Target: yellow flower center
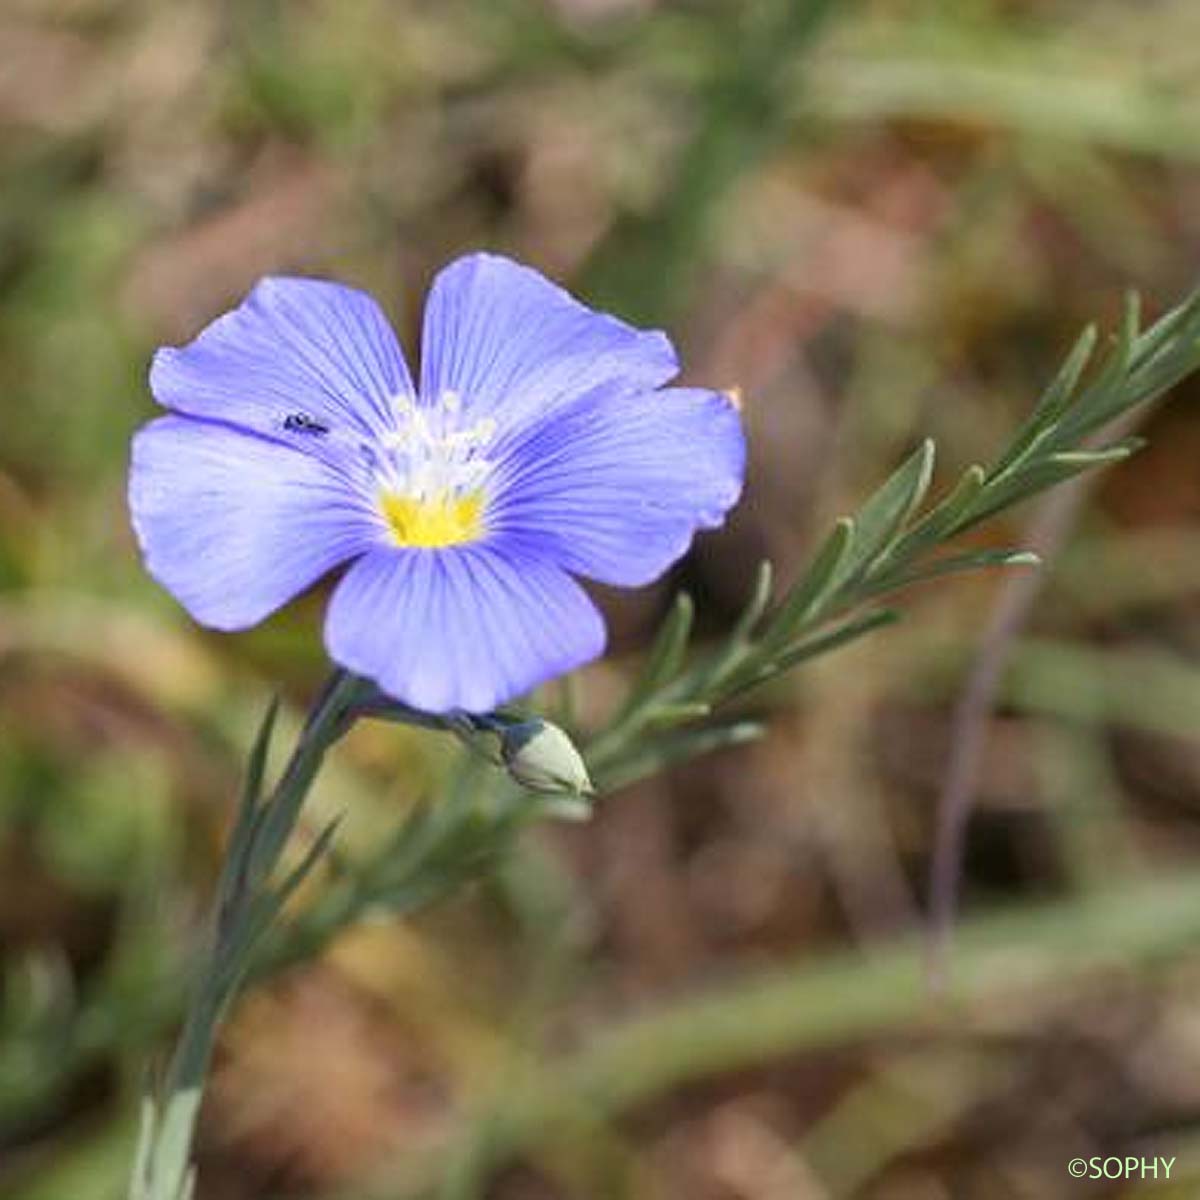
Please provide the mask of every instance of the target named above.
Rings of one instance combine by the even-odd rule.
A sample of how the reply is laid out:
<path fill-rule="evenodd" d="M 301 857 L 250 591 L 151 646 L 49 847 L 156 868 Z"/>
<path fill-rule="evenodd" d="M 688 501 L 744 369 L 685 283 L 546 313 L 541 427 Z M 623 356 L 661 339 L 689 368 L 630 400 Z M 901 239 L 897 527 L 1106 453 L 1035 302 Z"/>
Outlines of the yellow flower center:
<path fill-rule="evenodd" d="M 404 547 L 442 547 L 472 541 L 480 537 L 484 531 L 483 519 L 484 499 L 480 491 L 455 496 L 443 494 L 429 497 L 417 497 L 384 490 L 380 496 L 381 508 L 395 542 Z"/>

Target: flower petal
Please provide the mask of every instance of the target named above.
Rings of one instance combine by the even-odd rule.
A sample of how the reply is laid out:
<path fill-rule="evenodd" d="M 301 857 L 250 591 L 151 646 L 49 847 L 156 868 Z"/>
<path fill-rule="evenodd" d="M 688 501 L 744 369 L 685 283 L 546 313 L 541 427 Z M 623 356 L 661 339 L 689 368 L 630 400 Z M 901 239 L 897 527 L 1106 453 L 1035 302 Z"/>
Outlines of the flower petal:
<path fill-rule="evenodd" d="M 717 527 L 740 495 L 745 467 L 745 446 L 740 419 L 732 401 L 720 393 L 694 389 L 668 389 L 644 395 L 612 394 L 600 389 L 513 445 L 495 474 L 495 495 L 487 511 L 486 524 L 496 536 L 516 538 L 568 570 L 610 584 L 633 586 L 649 583 L 685 553 L 697 529 Z"/>
<path fill-rule="evenodd" d="M 340 563 L 380 543 L 384 535 L 379 517 L 339 471 L 325 461 L 283 444 L 216 423 L 168 415 L 145 426 L 134 438 L 129 493 L 132 520 L 149 571 L 203 624 L 227 630 L 252 626 Z"/>
<path fill-rule="evenodd" d="M 325 281 L 283 277 L 263 279 L 239 307 L 212 322 L 187 346 L 161 348 L 155 356 L 150 373 L 151 390 L 162 405 L 181 413 L 226 422 L 303 445 L 312 434 L 291 433 L 285 426 L 288 417 L 299 413 L 331 428 L 361 435 L 378 434 L 396 428 L 391 396 L 413 397 L 412 382 L 396 337 L 375 301 L 362 291 Z"/>
<path fill-rule="evenodd" d="M 382 549 L 364 556 L 350 568 L 336 589 L 327 616 L 325 638 L 331 658 L 351 671 L 369 677 L 395 698 L 425 711 L 488 711 L 543 682 L 595 658 L 603 650 L 605 631 L 597 610 L 576 582 L 552 565 L 524 554 L 519 548 L 479 543 L 441 550 Z"/>
<path fill-rule="evenodd" d="M 431 289 L 424 316 L 420 392 L 430 402 L 448 391 L 458 394 L 466 410 L 479 417 L 493 417 L 502 429 L 518 427 L 575 399 L 602 383 L 642 391 L 659 386 L 678 374 L 678 362 L 670 342 L 661 331 L 642 332 L 615 318 L 589 309 L 534 270 L 496 255 L 474 254 L 458 259 L 440 272 Z"/>

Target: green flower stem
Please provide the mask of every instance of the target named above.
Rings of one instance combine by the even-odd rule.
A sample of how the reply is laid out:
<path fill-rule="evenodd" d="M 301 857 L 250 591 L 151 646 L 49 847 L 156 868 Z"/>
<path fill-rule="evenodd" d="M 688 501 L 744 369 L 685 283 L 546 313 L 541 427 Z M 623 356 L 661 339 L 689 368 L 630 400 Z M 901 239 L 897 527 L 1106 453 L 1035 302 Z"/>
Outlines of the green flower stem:
<path fill-rule="evenodd" d="M 130 1191 L 131 1200 L 184 1200 L 192 1191 L 191 1147 L 205 1080 L 220 1020 L 246 973 L 257 942 L 290 893 L 317 859 L 324 837 L 279 890 L 269 885 L 326 753 L 354 722 L 354 702 L 363 685 L 355 677 L 336 671 L 315 702 L 295 748 L 268 802 L 259 803 L 259 791 L 275 711 L 269 714 L 252 757 L 248 782 L 226 857 L 213 909 L 211 949 L 194 985 L 181 1033 L 162 1085 L 159 1102 L 148 1101 L 143 1116 L 140 1147 Z"/>
<path fill-rule="evenodd" d="M 440 716 L 424 713 L 383 697 L 370 683 L 338 671 L 316 700 L 290 759 L 268 802 L 259 801 L 275 710 L 269 712 L 252 753 L 245 792 L 227 850 L 214 905 L 212 950 L 194 986 L 183 1027 L 158 1103 L 147 1102 L 130 1200 L 187 1200 L 192 1186 L 190 1151 L 214 1041 L 224 1011 L 242 984 L 312 958 L 340 931 L 380 904 L 394 914 L 410 912 L 444 896 L 487 868 L 526 822 L 551 809 L 553 798 L 530 802 L 527 795 L 502 776 L 482 787 L 474 775 L 440 803 L 420 810 L 367 862 L 328 885 L 317 899 L 287 924 L 277 920 L 287 900 L 327 849 L 337 824 L 328 825 L 302 859 L 278 884 L 272 881 L 327 750 L 361 717 L 369 716 L 457 736 L 480 753 L 479 738 L 486 734 L 499 745 L 494 765 L 511 764 L 502 752 L 509 741 L 534 729 L 545 737 L 545 724 L 496 714 Z"/>

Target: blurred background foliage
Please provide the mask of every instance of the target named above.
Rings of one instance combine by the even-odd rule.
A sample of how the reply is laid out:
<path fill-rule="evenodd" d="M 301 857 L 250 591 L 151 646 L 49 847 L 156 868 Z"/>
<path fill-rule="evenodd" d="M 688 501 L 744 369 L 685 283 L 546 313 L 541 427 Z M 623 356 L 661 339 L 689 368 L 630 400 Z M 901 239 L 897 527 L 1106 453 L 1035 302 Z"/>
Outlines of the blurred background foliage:
<path fill-rule="evenodd" d="M 606 596 L 615 652 L 580 680 L 584 724 L 611 708 L 675 587 L 691 587 L 710 637 L 729 625 L 765 554 L 788 580 L 834 514 L 853 506 L 925 434 L 938 440 L 943 476 L 1000 448 L 1086 320 L 1115 318 L 1126 285 L 1158 312 L 1193 285 L 1200 248 L 1200 6 L 1172 0 L 4 0 L 0 24 L 0 1194 L 19 1200 L 103 1200 L 122 1196 L 141 1082 L 170 1028 L 252 729 L 275 686 L 297 713 L 322 675 L 318 594 L 243 637 L 205 634 L 143 576 L 122 498 L 129 435 L 152 411 L 144 373 L 153 346 L 186 339 L 266 272 L 325 273 L 369 288 L 413 345 L 427 278 L 449 256 L 482 245 L 516 254 L 625 315 L 670 327 L 694 381 L 744 390 L 753 461 L 748 498 L 726 531 L 705 538 L 670 580 L 634 595 Z M 1143 420 L 1150 448 L 1103 480 L 1047 577 L 1000 694 L 964 861 L 965 913 L 949 992 L 937 999 L 922 987 L 919 939 L 951 708 L 1003 579 L 944 581 L 911 598 L 908 623 L 746 701 L 772 736 L 606 798 L 590 825 L 535 831 L 492 879 L 412 921 L 367 924 L 242 1001 L 223 1039 L 201 1136 L 202 1197 L 788 1200 L 923 1200 L 1194 1195 L 1200 1184 L 1200 436 L 1192 385 Z M 454 750 L 440 738 L 367 725 L 340 748 L 316 798 L 320 812 L 347 811 L 341 854 L 374 844 L 443 779 Z M 1095 1154 L 1177 1156 L 1172 1179 L 1110 1186 L 1067 1178 L 1067 1159 Z"/>

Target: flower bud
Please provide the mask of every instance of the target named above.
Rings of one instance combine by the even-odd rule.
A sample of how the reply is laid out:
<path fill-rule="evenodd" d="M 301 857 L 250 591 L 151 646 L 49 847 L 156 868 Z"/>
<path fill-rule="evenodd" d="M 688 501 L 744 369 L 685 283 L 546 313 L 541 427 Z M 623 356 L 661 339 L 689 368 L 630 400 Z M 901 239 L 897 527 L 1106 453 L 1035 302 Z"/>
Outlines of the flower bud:
<path fill-rule="evenodd" d="M 590 807 L 584 798 L 595 794 L 583 759 L 566 733 L 558 727 L 538 717 L 499 729 L 501 758 L 511 777 L 526 789 L 539 794 L 562 798 L 552 807 L 558 815 L 582 818 L 590 815 Z"/>

